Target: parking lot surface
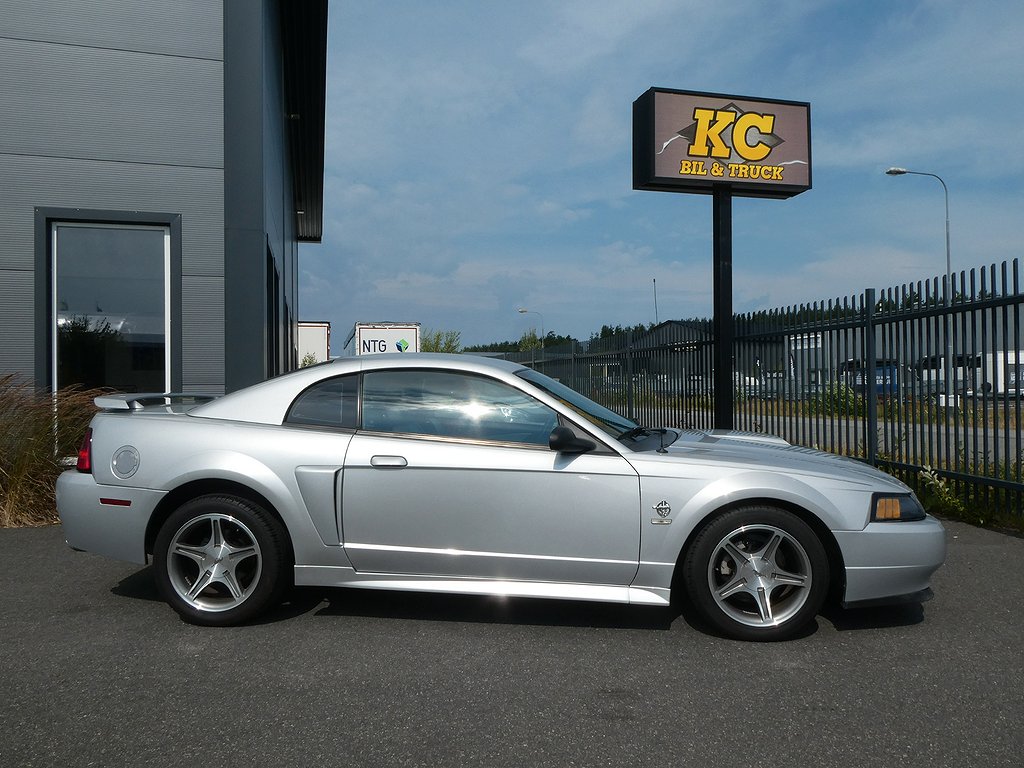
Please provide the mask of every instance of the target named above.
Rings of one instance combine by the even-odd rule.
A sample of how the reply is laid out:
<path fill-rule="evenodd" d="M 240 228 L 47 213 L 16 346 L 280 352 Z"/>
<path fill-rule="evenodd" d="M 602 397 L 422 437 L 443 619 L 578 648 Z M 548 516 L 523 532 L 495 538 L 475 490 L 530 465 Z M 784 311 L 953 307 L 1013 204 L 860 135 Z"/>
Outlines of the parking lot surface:
<path fill-rule="evenodd" d="M 949 555 L 934 581 L 935 599 L 921 606 L 825 612 L 808 635 L 780 644 L 746 644 L 715 637 L 683 613 L 623 606 L 319 589 L 298 589 L 290 602 L 258 624 L 230 629 L 202 629 L 181 622 L 156 594 L 150 569 L 68 550 L 59 528 L 0 530 L 0 765 L 7 766 L 634 766 L 1021 766 L 1024 752 L 1024 539 L 948 522 Z"/>

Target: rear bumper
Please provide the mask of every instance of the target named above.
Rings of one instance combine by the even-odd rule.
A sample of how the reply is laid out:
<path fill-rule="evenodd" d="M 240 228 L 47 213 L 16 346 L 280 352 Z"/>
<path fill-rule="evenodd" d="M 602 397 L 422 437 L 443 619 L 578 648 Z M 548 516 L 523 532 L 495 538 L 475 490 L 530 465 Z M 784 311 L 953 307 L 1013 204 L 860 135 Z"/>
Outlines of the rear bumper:
<path fill-rule="evenodd" d="M 843 598 L 844 604 L 878 604 L 905 601 L 930 596 L 930 581 L 932 575 L 944 561 L 946 552 L 946 533 L 940 522 L 929 515 L 925 520 L 912 522 L 871 523 L 863 531 L 849 532 L 835 532 L 845 563 L 846 586 Z"/>
<path fill-rule="evenodd" d="M 144 565 L 147 561 L 145 547 L 146 529 L 153 511 L 166 492 L 162 491 L 96 484 L 93 475 L 70 470 L 61 474 L 56 485 L 57 510 L 61 520 L 66 541 L 71 548 Z"/>

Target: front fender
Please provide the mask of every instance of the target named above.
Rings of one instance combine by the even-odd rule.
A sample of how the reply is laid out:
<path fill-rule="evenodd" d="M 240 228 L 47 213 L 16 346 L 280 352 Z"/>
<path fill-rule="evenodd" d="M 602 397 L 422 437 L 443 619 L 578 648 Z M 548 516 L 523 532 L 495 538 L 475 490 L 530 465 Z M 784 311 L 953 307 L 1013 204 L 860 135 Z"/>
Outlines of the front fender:
<path fill-rule="evenodd" d="M 641 490 L 641 567 L 634 585 L 656 588 L 670 587 L 677 562 L 691 536 L 719 511 L 746 503 L 779 504 L 804 510 L 818 519 L 831 531 L 860 530 L 866 525 L 871 493 L 850 483 L 825 482 L 821 485 L 812 484 L 797 476 L 757 470 L 740 471 L 706 481 L 668 477 L 643 478 Z M 665 501 L 672 511 L 664 519 L 654 510 Z"/>

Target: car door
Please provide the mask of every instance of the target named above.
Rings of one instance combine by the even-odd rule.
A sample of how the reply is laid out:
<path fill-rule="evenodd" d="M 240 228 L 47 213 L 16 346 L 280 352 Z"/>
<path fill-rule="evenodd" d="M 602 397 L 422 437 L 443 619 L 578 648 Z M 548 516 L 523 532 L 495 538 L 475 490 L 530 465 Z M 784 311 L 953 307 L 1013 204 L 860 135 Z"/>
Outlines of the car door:
<path fill-rule="evenodd" d="M 546 446 L 549 433 L 558 422 L 557 413 L 524 391 L 489 377 L 448 371 L 411 369 L 364 373 L 362 384 L 362 429 L 354 435 L 348 449 L 341 483 L 343 541 L 350 560 L 359 572 L 622 585 L 629 584 L 638 567 L 640 527 L 638 474 L 622 457 L 610 451 L 570 455 L 557 453 Z"/>

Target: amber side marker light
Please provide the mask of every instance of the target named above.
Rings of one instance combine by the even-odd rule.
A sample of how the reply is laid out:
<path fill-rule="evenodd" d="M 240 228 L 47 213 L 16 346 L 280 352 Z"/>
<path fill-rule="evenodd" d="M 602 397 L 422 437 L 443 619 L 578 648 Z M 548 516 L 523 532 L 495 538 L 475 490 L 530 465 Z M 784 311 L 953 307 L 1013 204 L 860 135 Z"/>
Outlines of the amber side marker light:
<path fill-rule="evenodd" d="M 925 512 L 919 501 L 913 495 L 878 495 L 874 496 L 871 520 L 885 522 L 921 520 L 925 518 Z"/>
<path fill-rule="evenodd" d="M 878 500 L 875 510 L 875 520 L 898 520 L 900 517 L 900 504 L 898 499 L 892 498 L 883 498 Z"/>

